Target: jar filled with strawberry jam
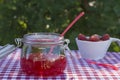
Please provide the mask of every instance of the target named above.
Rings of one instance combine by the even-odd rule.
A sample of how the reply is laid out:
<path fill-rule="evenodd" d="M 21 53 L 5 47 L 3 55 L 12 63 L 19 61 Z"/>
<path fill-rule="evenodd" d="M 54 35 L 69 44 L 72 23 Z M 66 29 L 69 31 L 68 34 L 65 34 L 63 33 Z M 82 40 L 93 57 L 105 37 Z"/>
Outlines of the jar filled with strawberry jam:
<path fill-rule="evenodd" d="M 21 54 L 20 65 L 23 72 L 29 75 L 46 76 L 56 76 L 63 73 L 66 67 L 66 61 L 67 63 L 66 57 L 64 51 L 66 48 L 66 46 L 69 41 L 69 40 L 63 38 L 65 37 L 61 37 L 60 34 L 54 33 L 28 33 L 30 34 L 25 34 L 23 38 L 21 39 L 17 38 L 16 41 L 19 45 L 18 41 L 19 43 L 19 41 L 23 43 L 22 52 Z"/>

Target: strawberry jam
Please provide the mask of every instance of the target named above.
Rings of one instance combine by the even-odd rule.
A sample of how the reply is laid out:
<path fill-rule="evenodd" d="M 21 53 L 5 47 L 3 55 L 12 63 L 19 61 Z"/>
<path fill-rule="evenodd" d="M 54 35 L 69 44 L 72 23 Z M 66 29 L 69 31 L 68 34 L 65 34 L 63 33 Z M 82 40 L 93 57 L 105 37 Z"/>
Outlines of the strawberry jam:
<path fill-rule="evenodd" d="M 27 57 L 22 57 L 21 59 L 21 63 L 20 61 L 21 65 L 22 71 L 29 75 L 46 76 L 56 76 L 63 73 L 66 66 L 66 57 L 64 55 L 60 55 L 57 57 L 56 58 L 52 57 L 51 59 L 42 54 L 34 53 L 35 54 L 31 54 Z"/>

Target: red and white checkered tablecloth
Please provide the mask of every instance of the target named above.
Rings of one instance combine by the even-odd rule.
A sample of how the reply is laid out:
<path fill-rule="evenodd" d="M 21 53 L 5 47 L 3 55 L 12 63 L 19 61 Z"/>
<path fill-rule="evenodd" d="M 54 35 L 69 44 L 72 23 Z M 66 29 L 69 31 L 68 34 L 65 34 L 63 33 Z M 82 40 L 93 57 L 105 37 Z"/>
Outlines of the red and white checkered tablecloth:
<path fill-rule="evenodd" d="M 0 80 L 120 80 L 120 70 L 114 70 L 110 68 L 107 68 L 93 64 L 88 63 L 85 59 L 82 59 L 79 52 L 75 50 L 72 50 L 72 54 L 73 56 L 71 59 L 71 57 L 66 50 L 66 53 L 68 62 L 65 72 L 64 70 L 64 74 L 58 75 L 60 76 L 52 77 L 45 78 L 34 76 L 29 76 L 22 73 L 21 74 L 20 64 L 19 66 L 20 62 L 20 49 L 16 50 L 18 51 L 12 53 L 8 56 L 0 60 Z M 98 62 L 107 63 L 113 64 L 114 65 L 120 68 L 120 53 L 111 52 L 107 52 L 107 54 L 104 59 L 99 60 Z"/>

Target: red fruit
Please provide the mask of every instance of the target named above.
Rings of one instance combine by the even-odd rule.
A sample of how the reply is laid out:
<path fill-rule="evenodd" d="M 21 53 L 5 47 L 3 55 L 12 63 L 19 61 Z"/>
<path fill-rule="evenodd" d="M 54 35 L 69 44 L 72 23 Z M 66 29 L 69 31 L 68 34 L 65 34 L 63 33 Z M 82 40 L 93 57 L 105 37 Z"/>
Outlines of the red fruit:
<path fill-rule="evenodd" d="M 90 35 L 89 41 L 94 41 L 92 42 L 100 41 L 100 36 L 96 34 L 95 34 L 91 36 Z"/>
<path fill-rule="evenodd" d="M 105 34 L 101 37 L 101 41 L 102 39 L 104 41 L 109 39 L 110 37 L 110 35 L 109 34 Z"/>
<path fill-rule="evenodd" d="M 85 35 L 80 33 L 78 36 L 78 39 L 81 40 L 87 40 L 87 39 Z"/>
<path fill-rule="evenodd" d="M 34 61 L 38 61 L 46 58 L 45 57 L 42 53 L 33 53 L 29 55 L 29 59 Z"/>

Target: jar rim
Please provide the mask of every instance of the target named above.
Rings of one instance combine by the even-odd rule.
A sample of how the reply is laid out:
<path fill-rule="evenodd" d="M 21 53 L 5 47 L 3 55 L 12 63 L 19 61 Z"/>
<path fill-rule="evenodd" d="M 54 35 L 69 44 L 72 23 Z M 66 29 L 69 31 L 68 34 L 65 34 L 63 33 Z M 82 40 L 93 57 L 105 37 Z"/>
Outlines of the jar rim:
<path fill-rule="evenodd" d="M 22 42 L 30 44 L 59 44 L 64 42 L 64 37 L 63 36 L 59 36 L 61 35 L 57 33 L 43 32 L 38 32 L 40 33 L 29 33 L 24 35 L 23 38 Z"/>

